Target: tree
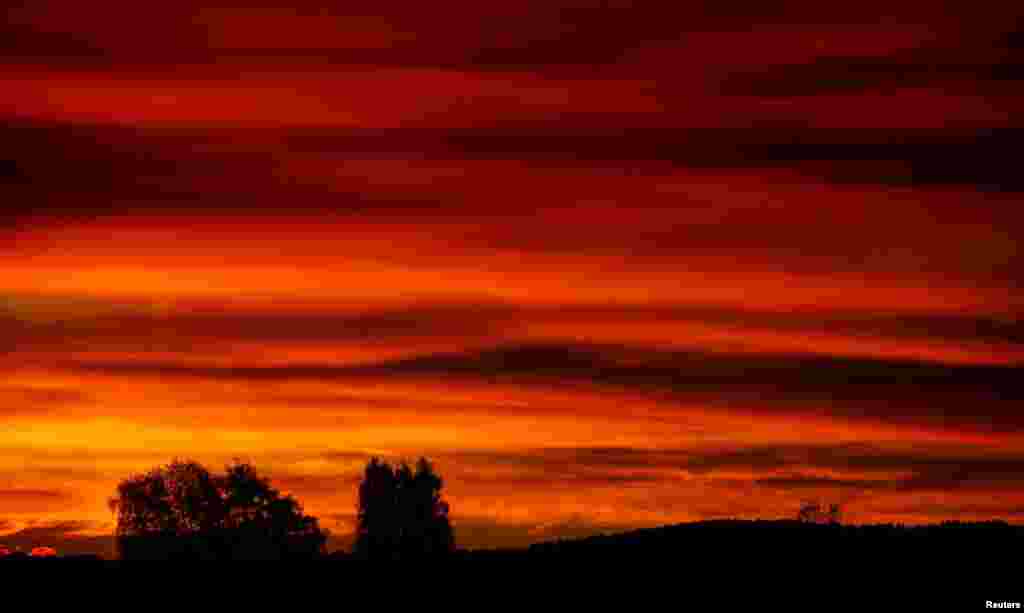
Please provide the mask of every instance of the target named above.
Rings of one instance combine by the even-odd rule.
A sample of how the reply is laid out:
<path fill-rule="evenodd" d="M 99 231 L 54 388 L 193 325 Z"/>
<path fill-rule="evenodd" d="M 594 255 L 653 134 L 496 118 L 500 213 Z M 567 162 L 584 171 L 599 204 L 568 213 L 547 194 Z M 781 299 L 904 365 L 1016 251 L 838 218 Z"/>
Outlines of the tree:
<path fill-rule="evenodd" d="M 418 461 L 414 471 L 405 461 L 394 467 L 373 457 L 365 468 L 363 480 L 359 487 L 358 514 L 358 528 L 355 550 L 357 556 L 369 558 L 404 558 L 441 555 L 454 551 L 454 536 L 448 516 L 449 506 L 442 498 L 443 479 L 435 473 L 432 465 L 424 457 Z"/>
<path fill-rule="evenodd" d="M 224 476 L 213 475 L 197 462 L 176 460 L 148 472 L 127 478 L 118 485 L 117 496 L 110 500 L 110 507 L 117 515 L 116 535 L 122 557 L 152 557 L 269 558 L 321 555 L 325 553 L 326 534 L 320 530 L 317 519 L 304 514 L 301 505 L 292 496 L 283 496 L 248 464 L 237 462 L 227 466 Z"/>
<path fill-rule="evenodd" d="M 174 460 L 168 465 L 155 468 L 146 474 L 129 477 L 118 485 L 116 497 L 110 500 L 111 509 L 117 513 L 116 536 L 138 536 L 158 534 L 168 535 L 173 534 L 182 536 L 214 529 L 222 524 L 226 508 L 222 499 L 219 485 L 209 471 L 195 462 Z"/>
<path fill-rule="evenodd" d="M 827 509 L 821 503 L 813 501 L 806 501 L 801 503 L 798 513 L 798 520 L 807 523 L 830 524 L 839 524 L 841 515 L 841 508 L 839 504 L 830 504 Z"/>

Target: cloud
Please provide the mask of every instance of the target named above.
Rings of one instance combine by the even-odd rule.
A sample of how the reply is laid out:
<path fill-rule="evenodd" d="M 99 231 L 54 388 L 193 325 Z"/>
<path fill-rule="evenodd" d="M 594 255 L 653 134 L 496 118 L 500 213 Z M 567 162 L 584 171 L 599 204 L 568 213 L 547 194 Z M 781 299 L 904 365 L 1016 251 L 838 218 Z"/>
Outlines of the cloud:
<path fill-rule="evenodd" d="M 917 44 L 909 44 L 875 56 L 840 53 L 820 56 L 805 62 L 774 66 L 759 72 L 734 71 L 723 83 L 723 93 L 734 95 L 780 96 L 805 96 L 829 91 L 887 89 L 909 86 L 958 91 L 994 93 L 1006 88 L 1000 83 L 1019 73 L 1024 62 L 1020 45 L 1014 42 L 1020 33 L 1007 29 L 1013 26 L 993 22 L 974 30 L 963 29 L 958 40 L 935 31 L 922 35 Z M 963 45 L 965 38 L 988 44 Z M 827 48 L 832 41 L 824 36 L 820 42 Z"/>
<path fill-rule="evenodd" d="M 48 499 L 53 498 L 59 498 L 63 496 L 63 493 L 57 491 L 45 490 L 21 489 L 8 489 L 6 490 L 0 490 L 0 497 L 21 498 L 19 497 L 30 498 L 44 498 Z"/>
<path fill-rule="evenodd" d="M 838 9 L 803 0 L 777 3 L 769 7 L 757 2 L 740 2 L 726 10 L 704 5 L 672 5 L 646 0 L 597 6 L 571 1 L 517 3 L 513 6 L 455 1 L 443 17 L 417 3 L 398 2 L 374 8 L 373 14 L 302 1 L 283 6 L 217 8 L 191 1 L 159 8 L 156 14 L 125 7 L 114 19 L 50 2 L 40 2 L 12 9 L 6 25 L 9 42 L 3 50 L 29 60 L 100 66 L 165 65 L 184 57 L 193 62 L 256 60 L 343 64 L 466 67 L 493 69 L 530 67 L 615 65 L 634 49 L 676 42 L 701 33 L 738 33 L 727 45 L 705 50 L 698 59 L 708 63 L 782 55 L 796 46 L 774 30 L 800 25 L 832 33 L 824 41 L 840 47 L 848 30 L 880 30 L 875 38 L 919 24 L 924 13 L 933 29 L 959 26 L 964 35 L 980 38 L 988 31 L 1006 26 L 1009 9 L 993 9 L 982 15 L 949 5 L 939 9 L 921 2 L 905 2 L 898 7 L 875 1 Z M 145 15 L 156 17 L 146 36 L 118 26 L 141 19 Z M 810 38 L 798 51 L 811 55 L 830 51 Z M 777 34 L 776 45 L 765 45 L 761 39 Z M 873 38 L 863 32 L 858 39 Z"/>
<path fill-rule="evenodd" d="M 281 446 L 280 482 L 319 510 L 348 504 L 361 449 L 399 454 L 430 447 L 443 459 L 471 543 L 511 543 L 613 523 L 636 525 L 733 514 L 784 513 L 806 492 L 839 490 L 854 497 L 860 514 L 949 510 L 942 493 L 971 510 L 1018 509 L 1020 407 L 1023 348 L 1018 147 L 1021 45 L 1016 8 L 870 0 L 839 6 L 812 0 L 697 5 L 644 0 L 588 6 L 574 0 L 485 3 L 458 0 L 441 16 L 433 5 L 403 1 L 365 11 L 298 0 L 286 6 L 215 8 L 191 1 L 108 10 L 42 0 L 13 7 L 1 25 L 0 202 L 0 379 L 0 414 L 12 423 L 0 460 L 0 501 L 17 515 L 80 509 L 84 492 L 109 474 L 70 468 L 86 457 L 125 467 L 164 452 Z M 705 448 L 702 442 L 725 437 L 733 447 Z M 513 487 L 524 502 L 497 503 Z M 963 443 L 952 449 L 931 448 L 934 439 Z"/>
<path fill-rule="evenodd" d="M 615 531 L 621 531 L 621 527 L 612 525 L 602 525 L 582 515 L 574 515 L 561 520 L 538 525 L 530 529 L 529 533 L 535 543 L 550 540 L 583 538 Z"/>
<path fill-rule="evenodd" d="M 75 500 L 68 489 L 45 489 L 29 487 L 19 487 L 11 488 L 0 488 L 0 508 L 7 513 L 40 512 L 50 512 L 62 510 Z"/>
<path fill-rule="evenodd" d="M 24 551 L 30 551 L 36 548 L 56 549 L 62 555 L 95 554 L 111 560 L 116 557 L 116 548 L 113 536 L 86 536 L 77 534 L 84 530 L 93 531 L 99 526 L 96 522 L 83 520 L 49 522 L 41 521 L 32 523 L 27 527 L 3 537 L 5 545 L 12 549 L 20 549 Z"/>
<path fill-rule="evenodd" d="M 1024 506 L 1011 504 L 975 503 L 939 503 L 925 502 L 914 506 L 917 512 L 940 518 L 965 518 L 978 519 L 983 521 L 995 518 L 1003 518 L 1016 524 L 1024 514 Z M 875 510 L 894 515 L 898 515 L 906 510 L 893 506 L 888 507 L 880 506 Z"/>
<path fill-rule="evenodd" d="M 12 300 L 16 305 L 8 310 L 0 310 L 0 331 L 19 344 L 22 351 L 45 348 L 86 350 L 139 349 L 187 351 L 198 344 L 218 345 L 239 342 L 279 343 L 352 344 L 383 345 L 398 341 L 447 340 L 471 337 L 487 337 L 504 329 L 515 329 L 514 310 L 486 304 L 442 305 L 409 305 L 405 308 L 386 308 L 375 310 L 340 309 L 336 311 L 299 309 L 291 314 L 286 310 L 254 311 L 250 309 L 231 311 L 219 305 L 173 305 L 170 310 L 160 310 L 158 304 L 94 303 L 78 314 L 67 298 Z"/>
<path fill-rule="evenodd" d="M 745 355 L 690 351 L 664 351 L 657 348 L 582 344 L 527 344 L 501 346 L 480 351 L 444 353 L 352 366 L 317 364 L 241 367 L 194 366 L 177 363 L 145 362 L 63 361 L 58 365 L 76 372 L 123 376 L 157 376 L 169 378 L 252 381 L 339 381 L 423 379 L 459 380 L 557 388 L 580 383 L 611 390 L 624 390 L 643 395 L 665 395 L 677 402 L 701 403 L 708 408 L 750 408 L 769 413 L 802 412 L 848 419 L 860 419 L 898 424 L 921 424 L 952 428 L 965 427 L 991 432 L 1011 432 L 1021 426 L 1016 404 L 1020 399 L 1018 366 L 933 364 L 915 361 L 796 355 Z M 984 398 L 983 413 L 976 408 Z"/>
<path fill-rule="evenodd" d="M 893 315 L 822 310 L 779 312 L 680 305 L 603 307 L 582 305 L 531 306 L 487 300 L 458 303 L 412 303 L 401 306 L 360 307 L 296 306 L 233 308 L 226 304 L 177 302 L 168 306 L 148 302 L 80 300 L 73 296 L 39 297 L 12 295 L 0 311 L 0 331 L 25 356 L 70 355 L 85 360 L 92 356 L 102 359 L 119 352 L 157 356 L 177 353 L 185 358 L 204 353 L 213 358 L 240 344 L 268 348 L 266 358 L 249 357 L 247 365 L 257 366 L 261 360 L 282 363 L 277 351 L 316 350 L 322 355 L 334 354 L 339 362 L 359 348 L 381 356 L 427 354 L 436 347 L 457 344 L 469 346 L 508 342 L 522 336 L 559 341 L 565 334 L 625 342 L 659 340 L 660 345 L 766 353 L 805 352 L 872 357 L 908 357 L 931 361 L 1001 361 L 999 355 L 1024 359 L 1024 332 L 1019 321 L 972 315 Z M 23 387 L 0 389 L 0 400 L 27 410 L 34 406 L 43 409 L 89 401 L 89 395 L 79 390 Z"/>
<path fill-rule="evenodd" d="M 69 407 L 88 403 L 92 396 L 79 390 L 59 388 L 20 386 L 0 386 L 0 414 L 8 416 L 34 416 L 67 414 Z M 4 327 L 0 322 L 0 334 Z"/>
<path fill-rule="evenodd" d="M 93 529 L 97 526 L 96 522 L 87 520 L 68 520 L 50 521 L 41 520 L 30 522 L 15 535 L 22 537 L 45 538 L 50 538 L 57 539 L 73 535 L 83 531 Z"/>
<path fill-rule="evenodd" d="M 518 522 L 500 521 L 487 517 L 471 517 L 458 517 L 453 519 L 453 527 L 458 546 L 470 549 L 491 549 L 522 548 L 536 542 L 561 538 L 571 538 L 594 535 L 613 528 L 604 524 L 594 523 L 582 516 L 573 516 L 563 521 L 549 522 Z"/>
<path fill-rule="evenodd" d="M 458 478 L 478 479 L 501 467 L 514 467 L 537 482 L 553 482 L 565 479 L 582 484 L 614 486 L 624 482 L 678 482 L 683 477 L 736 486 L 749 485 L 797 492 L 804 489 L 837 488 L 858 491 L 885 490 L 912 491 L 985 490 L 1014 491 L 1024 483 L 1024 455 L 999 453 L 983 447 L 964 445 L 953 448 L 924 448 L 913 451 L 896 451 L 885 446 L 869 444 L 805 445 L 780 444 L 723 448 L 646 449 L 636 448 L 544 448 L 514 452 L 463 452 L 439 455 L 453 468 Z M 503 475 L 498 471 L 493 479 L 504 482 Z M 731 476 L 739 473 L 749 475 L 746 479 Z M 636 474 L 643 478 L 631 479 Z"/>
<path fill-rule="evenodd" d="M 33 557 L 53 557 L 57 555 L 57 550 L 51 547 L 34 547 L 29 554 Z"/>
<path fill-rule="evenodd" d="M 358 485 L 361 475 L 354 472 L 338 474 L 317 474 L 313 475 L 293 474 L 281 471 L 274 474 L 274 486 L 285 492 L 300 492 L 304 495 L 315 496 L 331 495 L 353 491 Z"/>
<path fill-rule="evenodd" d="M 0 148 L 0 165 L 10 177 L 0 188 L 13 204 L 1 217 L 11 254 L 9 283 L 32 284 L 23 275 L 54 275 L 54 289 L 138 262 L 165 291 L 172 291 L 169 252 L 182 252 L 211 289 L 225 264 L 256 271 L 260 283 L 286 283 L 289 296 L 328 291 L 350 294 L 374 283 L 344 274 L 360 261 L 389 266 L 392 288 L 445 274 L 447 291 L 461 298 L 506 294 L 522 286 L 538 299 L 551 291 L 549 277 L 558 273 L 611 284 L 614 278 L 587 273 L 592 266 L 627 276 L 618 286 L 669 271 L 702 272 L 692 293 L 650 284 L 650 294 L 668 302 L 708 295 L 710 282 L 733 287 L 793 275 L 806 283 L 855 284 L 861 300 L 873 295 L 879 310 L 896 301 L 893 287 L 926 285 L 932 301 L 954 289 L 1008 309 L 1022 269 L 1013 229 L 1021 225 L 1021 210 L 1013 205 L 1016 176 L 1006 165 L 1016 129 L 974 125 L 936 129 L 823 129 L 786 123 L 756 128 L 678 129 L 656 123 L 636 129 L 611 116 L 595 126 L 572 128 L 573 118 L 466 129 L 297 130 L 241 127 L 125 128 L 38 122 L 12 123 L 11 135 Z M 790 288 L 745 292 L 745 300 L 766 303 L 798 292 Z M 455 279 L 512 268 L 501 285 L 489 278 L 468 288 Z M 285 270 L 301 270 L 311 289 L 283 276 Z M 127 292 L 127 287 L 105 277 L 105 292 Z M 231 275 L 232 283 L 254 283 L 245 275 Z M 469 267 L 467 274 L 434 272 Z M 841 301 L 854 300 L 851 287 Z M 224 281 L 234 295 L 241 288 Z"/>
<path fill-rule="evenodd" d="M 11 121 L 0 154 L 0 169 L 6 176 L 3 189 L 13 203 L 2 216 L 7 225 L 43 219 L 88 220 L 98 215 L 187 212 L 201 220 L 227 214 L 265 215 L 280 210 L 271 203 L 287 198 L 291 214 L 328 215 L 340 221 L 357 216 L 393 223 L 413 217 L 435 226 L 464 218 L 479 219 L 478 198 L 488 198 L 491 215 L 516 213 L 532 203 L 523 194 L 576 192 L 578 201 L 605 199 L 628 201 L 653 215 L 673 212 L 665 207 L 689 193 L 702 201 L 700 182 L 716 179 L 737 183 L 732 192 L 714 196 L 724 204 L 740 197 L 741 182 L 758 182 L 760 190 L 784 194 L 798 208 L 807 195 L 763 180 L 781 172 L 797 173 L 787 179 L 813 188 L 815 182 L 865 186 L 862 204 L 881 187 L 978 187 L 986 190 L 1019 191 L 1021 186 L 1006 163 L 1019 130 L 1014 127 L 946 127 L 939 129 L 825 129 L 782 123 L 751 128 L 683 128 L 661 125 L 623 126 L 623 119 L 610 116 L 591 125 L 573 126 L 574 119 L 476 127 L 469 129 L 375 129 L 187 128 L 180 129 L 77 126 L 41 121 Z M 975 197 L 978 215 L 1018 218 L 997 203 Z M 675 191 L 658 193 L 659 182 L 679 184 Z M 677 219 L 691 218 L 698 210 L 674 211 Z M 419 172 L 423 177 L 412 189 L 404 183 Z M 506 190 L 495 192 L 494 181 L 506 183 Z M 734 170 L 737 177 L 720 177 L 723 170 Z M 932 210 L 947 217 L 956 211 Z"/>

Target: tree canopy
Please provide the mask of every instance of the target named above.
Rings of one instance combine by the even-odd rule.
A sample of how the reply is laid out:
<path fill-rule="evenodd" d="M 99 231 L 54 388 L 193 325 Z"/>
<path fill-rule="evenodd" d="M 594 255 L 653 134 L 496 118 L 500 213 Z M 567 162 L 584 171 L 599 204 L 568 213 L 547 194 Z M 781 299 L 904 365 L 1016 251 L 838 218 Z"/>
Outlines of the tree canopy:
<path fill-rule="evenodd" d="M 117 514 L 116 534 L 122 555 L 142 549 L 161 549 L 153 543 L 177 543 L 176 547 L 183 547 L 183 538 L 216 550 L 207 553 L 213 557 L 277 557 L 301 550 L 310 553 L 323 553 L 326 539 L 315 518 L 304 514 L 300 503 L 291 496 L 283 496 L 248 464 L 237 461 L 226 467 L 224 475 L 214 475 L 197 462 L 176 460 L 145 473 L 127 478 L 118 485 L 116 496 L 109 501 L 111 510 Z"/>
<path fill-rule="evenodd" d="M 448 516 L 449 506 L 441 496 L 443 481 L 428 460 L 421 458 L 412 469 L 405 461 L 394 467 L 373 457 L 366 466 L 358 494 L 358 529 L 354 552 L 358 557 L 377 558 L 403 558 L 440 555 L 452 552 L 455 546 L 454 535 Z"/>

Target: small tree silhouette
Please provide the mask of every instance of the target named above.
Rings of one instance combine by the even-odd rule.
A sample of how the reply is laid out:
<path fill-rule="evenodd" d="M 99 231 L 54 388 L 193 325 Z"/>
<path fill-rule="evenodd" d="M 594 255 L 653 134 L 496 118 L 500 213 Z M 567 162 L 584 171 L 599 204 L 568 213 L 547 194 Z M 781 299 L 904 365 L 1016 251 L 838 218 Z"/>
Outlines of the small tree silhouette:
<path fill-rule="evenodd" d="M 121 558 L 207 557 L 218 558 L 272 558 L 321 555 L 325 552 L 326 534 L 320 530 L 317 519 L 303 514 L 301 505 L 292 496 L 283 496 L 248 464 L 237 462 L 228 466 L 223 476 L 215 475 L 196 462 L 176 460 L 143 474 L 130 477 L 119 484 L 116 496 L 109 501 L 110 508 L 117 514 L 116 537 Z"/>
<path fill-rule="evenodd" d="M 839 504 L 830 504 L 827 508 L 819 502 L 813 501 L 803 501 L 800 506 L 797 517 L 799 521 L 807 523 L 830 524 L 839 524 L 841 516 L 841 508 Z"/>
<path fill-rule="evenodd" d="M 363 480 L 359 487 L 358 514 L 358 531 L 354 551 L 357 556 L 367 558 L 406 558 L 447 554 L 454 550 L 454 537 L 448 516 L 450 506 L 440 497 L 443 481 L 426 458 L 421 458 L 416 464 L 415 471 L 404 462 L 395 467 L 373 457 L 365 468 Z"/>

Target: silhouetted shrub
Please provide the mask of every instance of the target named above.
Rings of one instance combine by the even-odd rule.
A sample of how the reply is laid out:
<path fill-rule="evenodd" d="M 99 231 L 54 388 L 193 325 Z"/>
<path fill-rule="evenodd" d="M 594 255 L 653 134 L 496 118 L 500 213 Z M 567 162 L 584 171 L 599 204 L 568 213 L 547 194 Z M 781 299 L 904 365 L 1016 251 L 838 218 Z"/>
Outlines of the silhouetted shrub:
<path fill-rule="evenodd" d="M 358 512 L 358 531 L 353 553 L 359 558 L 394 559 L 450 554 L 454 549 L 454 536 L 448 516 L 449 506 L 441 497 L 443 482 L 426 459 L 422 458 L 417 462 L 415 472 L 405 462 L 394 468 L 374 457 L 366 466 L 364 478 L 359 487 Z"/>
<path fill-rule="evenodd" d="M 814 501 L 802 502 L 798 514 L 797 519 L 802 522 L 824 524 L 839 524 L 841 517 L 841 507 L 837 504 L 830 504 L 827 508 L 823 505 Z"/>
<path fill-rule="evenodd" d="M 119 554 L 122 559 L 271 559 L 315 558 L 325 554 L 326 533 L 320 530 L 317 519 L 303 514 L 300 504 L 290 496 L 283 496 L 247 464 L 237 462 L 227 467 L 224 476 L 215 476 L 197 462 L 176 461 L 119 483 L 117 496 L 110 500 L 111 509 L 117 513 L 116 534 Z"/>

